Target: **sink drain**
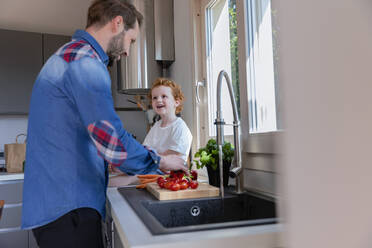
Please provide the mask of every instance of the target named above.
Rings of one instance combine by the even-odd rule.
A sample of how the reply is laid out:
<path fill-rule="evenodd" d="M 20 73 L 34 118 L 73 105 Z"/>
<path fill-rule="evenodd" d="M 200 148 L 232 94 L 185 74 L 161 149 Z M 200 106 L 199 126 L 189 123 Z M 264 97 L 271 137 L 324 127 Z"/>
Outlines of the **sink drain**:
<path fill-rule="evenodd" d="M 200 213 L 200 208 L 197 206 L 193 206 L 192 208 L 191 206 L 190 212 L 192 216 L 198 216 Z"/>

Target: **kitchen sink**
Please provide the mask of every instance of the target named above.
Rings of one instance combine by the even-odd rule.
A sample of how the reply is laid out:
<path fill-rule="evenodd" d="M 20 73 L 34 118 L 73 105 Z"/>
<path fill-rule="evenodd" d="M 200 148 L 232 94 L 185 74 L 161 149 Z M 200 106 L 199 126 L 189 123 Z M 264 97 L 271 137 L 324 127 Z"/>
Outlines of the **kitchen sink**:
<path fill-rule="evenodd" d="M 251 192 L 247 192 L 237 195 L 226 190 L 224 199 L 219 197 L 160 201 L 144 189 L 139 190 L 131 187 L 118 188 L 120 193 L 126 200 L 148 228 L 153 235 L 185 232 L 206 230 L 247 226 L 273 224 L 277 222 L 275 210 L 275 203 L 272 198 Z"/>

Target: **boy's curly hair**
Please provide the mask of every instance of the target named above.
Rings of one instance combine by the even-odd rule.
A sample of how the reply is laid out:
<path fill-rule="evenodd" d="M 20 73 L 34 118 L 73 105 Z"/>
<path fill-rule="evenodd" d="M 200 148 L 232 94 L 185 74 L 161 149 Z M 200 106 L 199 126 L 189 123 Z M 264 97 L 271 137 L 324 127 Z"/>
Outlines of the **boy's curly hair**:
<path fill-rule="evenodd" d="M 179 101 L 180 103 L 178 107 L 177 106 L 175 111 L 177 115 L 179 113 L 182 111 L 183 107 L 183 103 L 185 99 L 180 86 L 173 81 L 169 79 L 165 78 L 157 78 L 153 84 L 150 91 L 148 95 L 149 100 L 152 101 L 152 90 L 157 87 L 162 86 L 170 87 L 171 88 L 174 99 Z"/>

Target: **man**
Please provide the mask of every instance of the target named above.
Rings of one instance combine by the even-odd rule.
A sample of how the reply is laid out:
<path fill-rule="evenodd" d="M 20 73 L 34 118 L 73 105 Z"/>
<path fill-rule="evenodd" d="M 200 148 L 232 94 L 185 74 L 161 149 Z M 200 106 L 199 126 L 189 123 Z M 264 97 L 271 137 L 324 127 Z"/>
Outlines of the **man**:
<path fill-rule="evenodd" d="M 132 138 L 123 128 L 120 120 L 114 110 L 111 92 L 111 84 L 107 66 L 110 57 L 114 59 L 129 55 L 130 44 L 135 42 L 143 17 L 132 5 L 116 0 L 95 0 L 88 10 L 88 20 L 86 30 L 77 30 L 71 42 L 64 45 L 49 59 L 42 69 L 34 85 L 30 106 L 23 200 L 22 228 L 32 230 L 40 248 L 49 247 L 75 247 L 82 248 L 103 247 L 101 232 L 101 219 L 105 214 L 105 205 L 108 176 L 107 165 L 110 164 L 131 175 L 148 173 L 158 170 L 184 170 L 183 160 L 175 155 L 159 156 L 153 151 L 144 147 Z"/>

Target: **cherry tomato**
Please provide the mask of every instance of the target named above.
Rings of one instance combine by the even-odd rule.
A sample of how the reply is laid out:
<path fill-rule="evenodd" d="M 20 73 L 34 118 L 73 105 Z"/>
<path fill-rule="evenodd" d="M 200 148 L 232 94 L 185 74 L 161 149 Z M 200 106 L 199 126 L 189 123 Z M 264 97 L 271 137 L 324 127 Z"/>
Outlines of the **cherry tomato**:
<path fill-rule="evenodd" d="M 186 181 L 188 180 L 182 180 L 182 182 L 180 184 L 180 189 L 183 190 L 188 188 L 189 186 L 188 182 Z"/>
<path fill-rule="evenodd" d="M 193 181 L 189 178 L 186 179 L 188 187 L 190 187 L 190 182 Z"/>
<path fill-rule="evenodd" d="M 198 182 L 193 180 L 193 181 L 190 182 L 190 186 L 192 189 L 196 189 L 198 186 Z"/>
<path fill-rule="evenodd" d="M 161 188 L 165 188 L 165 183 L 166 182 L 162 181 L 158 183 L 159 187 Z"/>
<path fill-rule="evenodd" d="M 178 171 L 177 173 L 177 177 L 180 179 L 182 179 L 183 178 L 185 174 L 184 171 Z"/>
<path fill-rule="evenodd" d="M 171 187 L 170 189 L 173 191 L 177 191 L 180 190 L 180 184 L 176 183 L 174 183 Z"/>
<path fill-rule="evenodd" d="M 174 178 L 175 176 L 175 171 L 170 171 L 170 178 Z"/>
<path fill-rule="evenodd" d="M 173 181 L 169 181 L 165 182 L 164 188 L 165 187 L 167 189 L 171 189 L 171 188 L 174 183 Z"/>
<path fill-rule="evenodd" d="M 173 177 L 172 178 L 168 178 L 168 180 L 172 182 L 176 182 L 177 178 Z"/>
<path fill-rule="evenodd" d="M 193 180 L 197 180 L 198 176 L 198 174 L 196 170 L 192 170 L 191 172 L 191 176 Z"/>
<path fill-rule="evenodd" d="M 158 177 L 157 180 L 158 185 L 161 183 L 159 182 L 163 182 L 164 184 L 165 179 L 162 177 Z"/>

